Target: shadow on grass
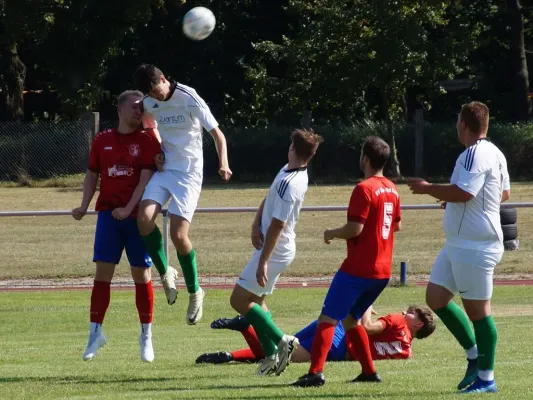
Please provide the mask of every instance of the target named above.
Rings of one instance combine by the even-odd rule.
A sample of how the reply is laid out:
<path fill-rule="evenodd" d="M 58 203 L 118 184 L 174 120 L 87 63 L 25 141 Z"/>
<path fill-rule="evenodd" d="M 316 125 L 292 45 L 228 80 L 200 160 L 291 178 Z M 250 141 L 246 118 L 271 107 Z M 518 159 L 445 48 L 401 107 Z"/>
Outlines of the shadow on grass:
<path fill-rule="evenodd" d="M 159 383 L 177 380 L 173 377 L 169 378 L 131 378 L 105 379 L 99 380 L 89 379 L 79 376 L 65 376 L 57 377 L 51 376 L 53 377 L 0 377 L 0 383 L 18 383 L 22 382 L 29 383 L 41 382 L 42 383 L 65 384 L 94 384 L 117 383 L 144 383 L 157 382 Z"/>

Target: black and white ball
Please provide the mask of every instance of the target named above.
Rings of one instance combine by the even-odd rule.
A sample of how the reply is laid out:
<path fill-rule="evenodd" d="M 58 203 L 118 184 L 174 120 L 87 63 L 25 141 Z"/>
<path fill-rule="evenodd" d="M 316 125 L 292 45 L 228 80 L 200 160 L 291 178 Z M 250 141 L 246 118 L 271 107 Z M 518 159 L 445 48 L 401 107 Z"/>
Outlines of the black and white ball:
<path fill-rule="evenodd" d="M 210 9 L 203 7 L 195 7 L 188 11 L 183 20 L 183 33 L 189 38 L 197 41 L 206 39 L 213 31 L 216 25 L 216 19 L 213 13 Z"/>

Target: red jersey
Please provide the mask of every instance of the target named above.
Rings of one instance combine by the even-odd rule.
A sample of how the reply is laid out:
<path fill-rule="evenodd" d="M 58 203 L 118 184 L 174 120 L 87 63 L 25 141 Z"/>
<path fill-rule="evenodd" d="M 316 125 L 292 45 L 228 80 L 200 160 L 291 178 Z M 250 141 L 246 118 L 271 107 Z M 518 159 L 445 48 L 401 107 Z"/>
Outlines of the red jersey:
<path fill-rule="evenodd" d="M 406 324 L 403 314 L 391 314 L 378 319 L 383 325 L 384 331 L 380 334 L 369 336 L 371 354 L 373 360 L 396 359 L 407 359 L 411 357 L 412 353 L 412 342 L 413 338 L 410 330 Z M 347 338 L 347 349 L 351 359 L 356 361 L 356 356 L 351 343 Z"/>
<path fill-rule="evenodd" d="M 352 192 L 347 215 L 348 221 L 353 221 L 364 224 L 362 232 L 356 237 L 347 240 L 347 256 L 340 269 L 349 274 L 362 278 L 383 279 L 390 278 L 394 243 L 394 233 L 396 225 L 401 219 L 400 202 L 399 195 L 395 186 L 391 181 L 384 177 L 370 177 L 357 185 Z"/>
<path fill-rule="evenodd" d="M 139 182 L 141 170 L 145 169 L 156 170 L 154 158 L 161 150 L 160 144 L 151 132 L 140 130 L 130 134 L 119 134 L 116 129 L 109 129 L 97 134 L 92 144 L 89 157 L 89 170 L 100 175 L 100 192 L 95 207 L 97 211 L 110 210 L 126 206 L 131 198 L 135 189 Z M 136 216 L 137 206 L 132 213 L 132 217 Z"/>

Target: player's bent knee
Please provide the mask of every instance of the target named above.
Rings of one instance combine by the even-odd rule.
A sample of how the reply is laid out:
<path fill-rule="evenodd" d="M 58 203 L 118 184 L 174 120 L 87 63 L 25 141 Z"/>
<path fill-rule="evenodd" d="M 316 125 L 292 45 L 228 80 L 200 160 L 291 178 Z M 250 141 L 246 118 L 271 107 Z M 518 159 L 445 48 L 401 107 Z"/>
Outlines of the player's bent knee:
<path fill-rule="evenodd" d="M 444 287 L 430 282 L 427 287 L 426 292 L 426 303 L 430 309 L 434 311 L 441 308 L 445 307 L 449 303 L 453 297 L 453 293 Z"/>
<path fill-rule="evenodd" d="M 151 281 L 151 273 L 149 268 L 143 267 L 131 267 L 131 273 L 134 283 L 141 284 L 145 284 Z"/>
<path fill-rule="evenodd" d="M 338 321 L 330 317 L 323 314 L 321 314 L 318 319 L 318 323 L 328 323 L 334 325 L 336 325 Z"/>

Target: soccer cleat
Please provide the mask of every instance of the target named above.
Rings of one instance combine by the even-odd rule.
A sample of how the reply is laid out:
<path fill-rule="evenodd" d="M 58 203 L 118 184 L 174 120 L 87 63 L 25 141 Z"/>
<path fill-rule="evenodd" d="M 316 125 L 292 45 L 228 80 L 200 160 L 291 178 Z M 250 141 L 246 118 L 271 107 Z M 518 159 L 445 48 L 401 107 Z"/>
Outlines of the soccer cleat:
<path fill-rule="evenodd" d="M 210 325 L 212 329 L 227 329 L 237 331 L 242 331 L 248 328 L 250 325 L 242 315 L 239 315 L 232 319 L 226 318 L 220 318 L 214 321 Z"/>
<path fill-rule="evenodd" d="M 477 378 L 471 386 L 460 392 L 461 394 L 480 393 L 497 393 L 497 388 L 496 384 L 494 380 L 490 381 L 486 381 L 481 379 L 482 378 Z"/>
<path fill-rule="evenodd" d="M 82 357 L 83 360 L 86 361 L 93 359 L 97 354 L 98 350 L 107 343 L 105 336 L 99 331 L 98 333 L 94 333 L 90 335 L 88 344 L 86 349 Z"/>
<path fill-rule="evenodd" d="M 177 280 L 178 274 L 177 270 L 174 268 L 169 266 L 165 274 L 161 276 L 161 280 L 167 299 L 168 304 L 171 305 L 175 303 L 177 296 L 177 291 L 175 281 Z"/>
<path fill-rule="evenodd" d="M 303 387 L 316 387 L 323 386 L 325 383 L 325 378 L 323 372 L 319 372 L 315 374 L 309 373 L 300 377 L 297 381 L 291 384 L 290 386 Z"/>
<path fill-rule="evenodd" d="M 464 377 L 457 387 L 458 390 L 461 390 L 469 386 L 477 379 L 478 371 L 477 363 L 477 359 L 472 359 L 474 360 L 467 359 L 468 363 L 466 372 Z"/>
<path fill-rule="evenodd" d="M 199 364 L 205 363 L 212 364 L 222 364 L 231 362 L 233 360 L 233 356 L 228 352 L 218 352 L 216 353 L 206 353 L 201 355 L 196 359 L 196 363 Z"/>
<path fill-rule="evenodd" d="M 189 295 L 189 303 L 187 313 L 187 323 L 190 325 L 194 325 L 202 318 L 203 312 L 203 300 L 205 296 L 205 293 L 201 287 L 197 292 Z"/>
<path fill-rule="evenodd" d="M 350 381 L 355 383 L 360 382 L 364 382 L 381 383 L 382 381 L 381 376 L 380 378 L 379 374 L 375 373 L 371 375 L 367 375 L 363 373 L 361 373 L 354 379 Z"/>
<path fill-rule="evenodd" d="M 141 360 L 145 362 L 149 362 L 151 363 L 154 359 L 154 352 L 152 342 L 152 337 L 148 335 L 141 334 L 139 338 L 140 348 Z"/>
<path fill-rule="evenodd" d="M 265 357 L 261 362 L 259 365 L 258 369 L 256 371 L 256 375 L 261 376 L 268 375 L 266 376 L 273 375 L 276 371 L 278 366 L 279 360 L 278 355 L 277 353 L 270 356 Z"/>
<path fill-rule="evenodd" d="M 276 373 L 279 376 L 286 368 L 290 362 L 291 356 L 293 352 L 299 344 L 299 340 L 296 337 L 288 335 L 284 335 L 278 344 L 278 353 L 279 361 Z"/>

